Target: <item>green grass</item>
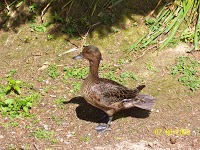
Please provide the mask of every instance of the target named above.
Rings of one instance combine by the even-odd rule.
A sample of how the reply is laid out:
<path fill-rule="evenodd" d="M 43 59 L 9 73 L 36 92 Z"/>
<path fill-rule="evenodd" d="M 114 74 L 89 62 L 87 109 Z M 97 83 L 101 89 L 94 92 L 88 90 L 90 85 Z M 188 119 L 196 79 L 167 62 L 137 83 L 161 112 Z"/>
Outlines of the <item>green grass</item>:
<path fill-rule="evenodd" d="M 146 66 L 147 70 L 157 72 L 159 72 L 159 69 L 153 66 L 152 63 L 146 63 Z"/>
<path fill-rule="evenodd" d="M 11 78 L 13 77 L 10 76 L 6 79 L 8 80 L 8 84 L 6 89 L 5 92 L 7 94 L 11 92 L 12 91 L 13 91 L 17 94 L 19 95 L 21 93 L 20 84 L 23 83 L 19 80 L 15 80 Z"/>
<path fill-rule="evenodd" d="M 48 67 L 48 75 L 52 78 L 54 79 L 58 77 L 60 74 L 58 71 L 58 67 L 54 64 L 50 65 Z"/>
<path fill-rule="evenodd" d="M 73 67 L 65 67 L 64 70 L 64 78 L 66 79 L 73 78 L 80 79 L 84 79 L 87 75 L 89 73 L 89 69 L 86 67 L 81 67 L 75 66 Z"/>
<path fill-rule="evenodd" d="M 25 96 L 16 96 L 12 98 L 9 98 L 6 96 L 1 97 L 0 106 L 0 111 L 3 116 L 8 116 L 12 118 L 18 117 L 25 117 L 30 116 L 29 111 L 29 109 L 37 102 L 35 101 L 39 101 L 40 97 L 40 94 L 36 93 L 32 93 L 32 94 Z"/>
<path fill-rule="evenodd" d="M 47 28 L 50 24 L 49 22 L 45 23 L 44 25 L 42 24 L 39 25 L 33 24 L 30 25 L 31 31 L 42 32 L 46 32 Z"/>
<path fill-rule="evenodd" d="M 80 138 L 80 141 L 87 142 L 85 143 L 90 142 L 91 138 L 89 134 L 85 136 Z"/>
<path fill-rule="evenodd" d="M 104 78 L 107 78 L 115 81 L 121 84 L 126 84 L 126 81 L 129 80 L 138 80 L 137 74 L 136 76 L 134 73 L 127 71 L 123 71 L 122 67 L 120 67 L 120 71 L 116 69 L 118 68 L 114 66 L 115 65 L 109 64 L 107 65 L 102 65 L 99 70 L 100 70 L 100 76 Z"/>
<path fill-rule="evenodd" d="M 63 104 L 67 101 L 63 98 L 58 98 L 55 100 L 55 104 L 60 108 L 63 109 L 65 104 Z"/>
<path fill-rule="evenodd" d="M 195 33 L 194 29 L 185 29 L 187 30 L 183 31 L 180 38 L 181 40 L 182 41 L 186 43 L 193 43 L 194 41 Z M 199 38 L 200 36 L 200 27 L 197 31 L 197 34 Z"/>
<path fill-rule="evenodd" d="M 11 118 L 13 118 L 17 117 L 17 118 L 30 116 L 29 109 L 31 109 L 40 99 L 40 94 L 36 92 L 31 89 L 32 86 L 29 84 L 22 81 L 16 80 L 15 80 L 10 76 L 14 74 L 13 73 L 12 70 L 7 78 L 1 78 L 0 83 L 0 111 L 1 115 Z M 7 85 L 5 82 L 7 79 Z"/>
<path fill-rule="evenodd" d="M 185 85 L 193 91 L 198 90 L 200 87 L 200 63 L 194 59 L 189 57 L 178 57 L 177 60 L 176 64 L 173 68 L 172 70 L 172 74 L 173 76 L 177 75 L 178 77 L 178 81 Z"/>
<path fill-rule="evenodd" d="M 52 120 L 56 122 L 56 124 L 61 125 L 63 123 L 64 119 L 64 117 L 62 117 L 52 116 Z"/>
<path fill-rule="evenodd" d="M 86 78 L 87 74 L 89 73 L 89 69 L 86 67 L 81 67 L 75 66 L 73 67 L 65 67 L 64 70 L 64 80 L 71 84 L 73 88 L 70 89 L 71 94 L 72 93 L 75 93 L 79 91 L 81 87 L 81 83 L 80 79 L 82 79 Z M 72 81 L 71 83 L 70 79 L 78 79 L 80 80 Z"/>
<path fill-rule="evenodd" d="M 32 132 L 32 134 L 35 138 L 40 139 L 45 139 L 50 141 L 54 143 L 56 143 L 56 139 L 54 138 L 55 132 L 54 131 L 50 131 L 43 129 L 37 128 L 36 130 Z"/>
<path fill-rule="evenodd" d="M 72 93 L 75 93 L 79 91 L 81 87 L 82 81 L 79 79 L 85 79 L 87 76 L 89 72 L 89 68 L 87 67 L 81 67 L 75 66 L 73 67 L 65 67 L 64 70 L 64 81 L 68 83 L 66 84 L 70 84 L 70 90 L 68 90 Z M 115 66 L 111 64 L 106 64 L 108 65 L 104 65 L 100 66 L 99 71 L 99 73 L 100 77 L 110 79 L 122 84 L 124 84 L 129 80 L 138 80 L 138 76 L 133 73 L 128 71 L 119 71 Z M 72 79 L 74 80 L 71 80 Z"/>
<path fill-rule="evenodd" d="M 181 40 L 186 42 L 190 42 L 194 43 L 194 48 L 195 50 L 199 50 L 199 46 L 198 41 L 199 41 L 200 19 L 200 1 L 198 0 L 175 0 L 175 1 L 170 4 L 170 5 L 163 7 L 163 8 L 159 13 L 156 18 L 150 17 L 151 16 L 146 17 L 146 24 L 149 28 L 148 32 L 140 39 L 134 44 L 130 47 L 129 52 L 140 49 L 145 48 L 146 48 L 150 45 L 154 44 L 159 50 L 163 49 L 166 46 L 173 43 L 174 44 L 178 44 L 177 40 L 173 40 L 176 39 Z M 193 18 L 198 18 L 196 19 Z M 189 32 L 187 31 L 190 30 Z"/>

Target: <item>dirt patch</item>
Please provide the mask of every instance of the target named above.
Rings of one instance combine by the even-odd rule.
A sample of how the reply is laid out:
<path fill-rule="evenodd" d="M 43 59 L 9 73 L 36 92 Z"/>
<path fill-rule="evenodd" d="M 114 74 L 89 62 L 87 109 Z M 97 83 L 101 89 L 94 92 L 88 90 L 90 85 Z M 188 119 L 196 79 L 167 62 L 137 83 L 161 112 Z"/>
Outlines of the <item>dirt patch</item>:
<path fill-rule="evenodd" d="M 42 96 L 40 102 L 34 107 L 30 111 L 33 116 L 26 118 L 17 118 L 13 120 L 0 116 L 0 144 L 2 149 L 91 149 L 95 150 L 104 149 L 184 149 L 199 149 L 200 137 L 199 127 L 200 117 L 200 102 L 199 91 L 193 92 L 186 87 L 179 83 L 177 78 L 171 76 L 171 69 L 175 62 L 175 59 L 179 56 L 194 56 L 191 54 L 187 54 L 188 46 L 184 44 L 179 45 L 175 48 L 172 48 L 161 51 L 143 51 L 130 54 L 129 59 L 125 59 L 127 45 L 133 42 L 133 36 L 137 32 L 130 29 L 113 34 L 110 34 L 103 39 L 98 37 L 87 38 L 88 43 L 99 46 L 103 54 L 102 67 L 109 63 L 117 69 L 116 76 L 128 70 L 138 76 L 138 81 L 127 79 L 126 86 L 133 87 L 144 82 L 148 86 L 141 92 L 153 95 L 157 100 L 156 106 L 150 113 L 140 109 L 134 108 L 117 113 L 112 124 L 112 130 L 98 135 L 94 129 L 98 125 L 97 121 L 104 113 L 85 102 L 82 98 L 78 97 L 78 93 L 69 92 L 73 87 L 68 80 L 63 80 L 64 73 L 63 70 L 65 66 L 77 66 L 81 67 L 89 65 L 84 61 L 75 61 L 71 59 L 77 52 L 70 53 L 59 57 L 58 55 L 70 49 L 74 46 L 63 37 L 51 41 L 45 40 L 48 35 L 31 32 L 28 26 L 24 26 L 20 28 L 20 35 L 13 32 L 5 32 L 1 31 L 0 39 L 1 43 L 0 54 L 0 77 L 4 77 L 12 69 L 16 69 L 17 71 L 13 78 L 22 80 L 31 84 Z M 61 75 L 55 79 L 50 78 L 46 69 L 38 70 L 45 64 L 56 64 Z M 63 98 L 65 102 L 59 105 L 57 102 L 59 98 Z M 22 41 L 26 37 L 32 39 L 27 43 Z M 11 122 L 16 122 L 18 126 L 12 126 Z M 123 63 L 118 67 L 119 61 L 123 59 Z M 41 132 L 44 133 L 44 138 L 39 136 Z M 101 74 L 108 72 L 102 69 Z M 81 43 L 78 39 L 74 41 Z"/>

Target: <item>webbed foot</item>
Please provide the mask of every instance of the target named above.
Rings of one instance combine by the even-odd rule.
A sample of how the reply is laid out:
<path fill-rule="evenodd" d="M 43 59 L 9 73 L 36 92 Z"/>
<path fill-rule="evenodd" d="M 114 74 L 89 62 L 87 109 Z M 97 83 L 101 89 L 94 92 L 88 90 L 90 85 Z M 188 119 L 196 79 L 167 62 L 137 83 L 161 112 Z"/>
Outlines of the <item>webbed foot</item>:
<path fill-rule="evenodd" d="M 112 130 L 111 129 L 109 124 L 104 124 L 100 123 L 95 129 L 98 133 L 108 131 Z"/>

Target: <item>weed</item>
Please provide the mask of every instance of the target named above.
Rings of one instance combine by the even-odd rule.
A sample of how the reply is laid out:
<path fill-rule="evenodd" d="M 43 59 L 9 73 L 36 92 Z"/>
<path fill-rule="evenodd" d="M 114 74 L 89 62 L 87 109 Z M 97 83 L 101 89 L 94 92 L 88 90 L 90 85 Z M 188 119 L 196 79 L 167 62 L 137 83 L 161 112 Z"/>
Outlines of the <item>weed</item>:
<path fill-rule="evenodd" d="M 124 79 L 125 78 L 133 79 L 134 80 L 138 80 L 138 78 L 135 74 L 131 73 L 128 71 L 125 72 L 120 74 L 120 77 Z"/>
<path fill-rule="evenodd" d="M 50 22 L 46 22 L 43 26 L 43 24 L 38 25 L 38 26 L 34 24 L 31 24 L 30 27 L 32 30 L 32 31 L 41 32 L 46 32 L 46 28 L 51 24 Z"/>
<path fill-rule="evenodd" d="M 12 78 L 10 75 L 8 78 L 8 85 L 5 91 L 6 94 L 11 93 L 9 92 L 13 91 L 19 95 L 21 92 L 20 86 L 19 86 L 21 82 L 22 81 L 12 79 Z"/>
<path fill-rule="evenodd" d="M 54 79 L 58 77 L 60 74 L 59 74 L 57 66 L 54 64 L 53 64 L 49 66 L 48 69 L 48 75 Z"/>
<path fill-rule="evenodd" d="M 55 104 L 60 108 L 63 109 L 64 108 L 64 104 L 66 101 L 66 100 L 62 98 L 58 98 L 55 100 Z"/>
<path fill-rule="evenodd" d="M 159 70 L 150 63 L 146 63 L 146 66 L 147 70 L 157 72 L 159 72 Z"/>
<path fill-rule="evenodd" d="M 88 142 L 91 140 L 90 135 L 89 134 L 85 136 L 80 138 L 81 141 Z"/>
<path fill-rule="evenodd" d="M 86 78 L 87 75 L 89 71 L 88 68 L 83 67 L 79 67 L 75 66 L 76 67 L 65 67 L 64 70 L 64 80 L 68 80 L 69 78 L 82 79 Z M 75 93 L 79 91 L 81 87 L 81 82 L 79 81 L 74 81 L 70 84 L 74 87 L 71 89 L 70 90 L 71 93 Z"/>
<path fill-rule="evenodd" d="M 81 88 L 81 83 L 79 82 L 73 82 L 72 85 L 73 85 L 73 89 L 70 90 L 71 93 L 75 93 L 79 91 Z"/>
<path fill-rule="evenodd" d="M 199 45 L 198 40 L 199 42 L 199 36 L 198 29 L 200 29 L 200 18 L 199 11 L 200 1 L 189 1 L 179 0 L 178 2 L 181 2 L 177 5 L 177 1 L 171 4 L 172 8 L 173 6 L 178 5 L 175 9 L 171 9 L 171 7 L 166 6 L 162 8 L 162 9 L 154 20 L 149 17 L 146 18 L 146 23 L 149 27 L 149 28 L 148 32 L 133 45 L 131 47 L 129 52 L 135 50 L 143 48 L 145 48 L 151 44 L 155 41 L 166 39 L 161 43 L 163 44 L 157 44 L 160 50 L 167 46 L 169 42 L 176 38 L 176 39 L 177 40 L 172 41 L 174 42 L 178 41 L 181 38 L 177 38 L 176 37 L 177 33 L 180 33 L 181 27 L 184 23 L 184 26 L 188 28 L 193 29 L 193 34 L 192 35 L 186 31 L 182 36 L 182 40 L 187 40 L 194 41 L 194 48 L 195 50 L 199 50 Z M 195 18 L 194 17 L 199 18 L 194 21 L 192 18 Z M 192 11 L 194 13 L 188 13 Z M 167 33 L 168 37 L 165 37 Z"/>
<path fill-rule="evenodd" d="M 74 27 L 64 27 L 60 30 L 64 33 L 66 33 L 71 37 L 73 37 L 74 34 L 78 32 L 77 31 Z"/>
<path fill-rule="evenodd" d="M 30 5 L 29 8 L 29 12 L 36 13 L 36 12 L 38 8 L 36 3 L 34 3 Z"/>
<path fill-rule="evenodd" d="M 173 68 L 171 74 L 175 76 L 176 75 L 177 75 L 178 73 L 179 77 L 178 81 L 190 88 L 193 92 L 194 91 L 200 88 L 200 75 L 198 71 L 199 67 L 199 63 L 196 60 L 189 57 L 179 57 L 178 59 L 177 57 L 177 62 L 175 66 Z"/>
<path fill-rule="evenodd" d="M 73 66 L 75 67 L 65 67 L 64 70 L 64 79 L 73 78 L 80 79 L 84 79 L 87 75 L 89 73 L 89 69 L 84 67 L 85 68 L 81 67 Z"/>
<path fill-rule="evenodd" d="M 55 37 L 51 34 L 49 34 L 48 33 L 47 38 L 48 41 L 53 39 Z"/>
<path fill-rule="evenodd" d="M 52 120 L 54 121 L 59 125 L 61 125 L 63 121 L 63 118 L 62 117 L 52 116 Z"/>
<path fill-rule="evenodd" d="M 50 88 L 51 87 L 45 87 L 44 90 L 45 93 L 48 93 Z"/>
<path fill-rule="evenodd" d="M 40 78 L 36 81 L 40 82 L 44 82 L 45 80 L 45 78 L 43 77 L 38 77 Z"/>
<path fill-rule="evenodd" d="M 194 41 L 194 35 L 195 33 L 193 28 L 193 30 L 189 29 L 191 30 L 187 29 L 183 32 L 182 33 L 180 38 L 181 40 L 182 41 L 186 43 L 188 42 L 193 43 Z M 199 37 L 200 35 L 200 27 L 197 32 L 198 34 Z"/>
<path fill-rule="evenodd" d="M 19 124 L 16 122 L 12 120 L 11 121 L 1 122 L 0 125 L 6 129 L 8 129 L 12 127 L 17 127 Z"/>
<path fill-rule="evenodd" d="M 19 125 L 17 122 L 12 122 L 14 121 L 10 122 L 12 127 L 15 127 Z"/>
<path fill-rule="evenodd" d="M 40 94 L 37 93 L 33 91 L 29 90 L 27 96 L 23 94 L 24 95 L 20 95 L 21 93 L 21 88 L 28 89 L 31 89 L 31 86 L 28 84 L 24 82 L 18 80 L 14 80 L 11 76 L 16 71 L 11 70 L 8 79 L 7 77 L 8 83 L 8 85 L 5 85 L 0 83 L 0 112 L 3 116 L 7 116 L 11 118 L 29 116 L 29 110 L 40 98 Z M 11 91 L 14 91 L 14 93 L 11 93 Z M 15 93 L 17 94 L 14 94 Z"/>
<path fill-rule="evenodd" d="M 155 18 L 153 18 L 149 16 L 145 18 L 145 24 L 148 26 L 150 26 L 154 24 L 155 22 Z"/>
<path fill-rule="evenodd" d="M 108 65 L 103 66 L 100 68 L 100 72 L 102 69 L 104 72 L 102 76 L 103 78 L 107 78 L 113 80 L 122 84 L 124 84 L 125 83 L 127 79 L 138 80 L 138 77 L 132 73 L 128 71 L 124 72 L 122 72 L 118 77 L 117 74 L 118 73 L 116 67 L 110 64 Z"/>
<path fill-rule="evenodd" d="M 37 128 L 32 134 L 33 136 L 39 139 L 45 139 L 52 140 L 53 136 L 55 133 L 54 131 L 49 131 L 42 129 Z"/>
<path fill-rule="evenodd" d="M 30 125 L 26 125 L 26 129 L 31 129 L 31 126 Z"/>
<path fill-rule="evenodd" d="M 89 69 L 84 67 L 80 67 L 74 66 L 76 67 L 65 67 L 64 70 L 64 80 L 68 81 L 68 83 L 69 83 L 74 87 L 70 89 L 71 94 L 72 93 L 75 93 L 79 91 L 81 87 L 81 81 L 77 80 L 78 81 L 69 82 L 71 81 L 67 79 L 73 78 L 78 79 L 82 79 L 86 78 L 87 74 L 89 73 Z M 122 73 L 118 76 L 117 75 L 118 73 L 116 67 L 110 64 L 106 65 L 103 65 L 99 68 L 100 74 L 103 78 L 107 78 L 115 81 L 121 83 L 126 83 L 124 82 L 128 79 L 134 80 L 138 80 L 138 77 L 134 74 L 130 72 L 127 71 Z M 103 71 L 103 74 L 101 74 L 101 71 Z"/>
<path fill-rule="evenodd" d="M 65 22 L 63 18 L 59 16 L 57 12 L 54 12 L 54 15 L 52 15 L 52 18 L 54 22 L 60 23 L 64 23 Z"/>
<path fill-rule="evenodd" d="M 10 72 L 8 76 L 8 77 L 14 75 L 16 73 L 16 69 L 14 69 L 10 70 Z"/>
<path fill-rule="evenodd" d="M 34 102 L 40 98 L 40 95 L 37 93 L 33 93 L 35 94 L 32 94 L 28 96 L 18 96 L 14 98 L 7 98 L 7 99 L 4 97 L 5 98 L 0 101 L 0 110 L 2 115 L 12 117 L 10 118 L 19 117 L 24 117 L 29 116 L 29 109 L 33 106 Z"/>

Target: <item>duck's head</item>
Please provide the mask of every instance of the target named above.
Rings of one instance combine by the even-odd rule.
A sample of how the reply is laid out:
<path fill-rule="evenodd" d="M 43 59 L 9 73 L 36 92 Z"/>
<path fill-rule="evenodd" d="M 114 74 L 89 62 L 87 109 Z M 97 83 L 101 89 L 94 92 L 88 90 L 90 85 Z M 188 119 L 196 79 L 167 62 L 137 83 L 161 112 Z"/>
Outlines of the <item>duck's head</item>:
<path fill-rule="evenodd" d="M 91 45 L 87 46 L 86 46 L 79 55 L 78 55 L 72 58 L 75 59 L 80 59 L 84 58 L 90 61 L 91 62 L 100 62 L 98 61 L 102 60 L 102 56 L 99 50 L 96 46 Z"/>

